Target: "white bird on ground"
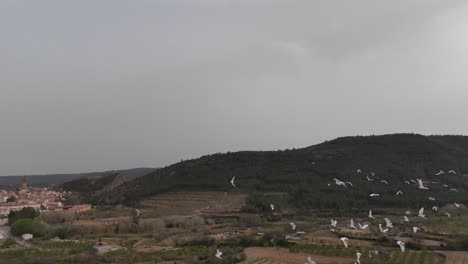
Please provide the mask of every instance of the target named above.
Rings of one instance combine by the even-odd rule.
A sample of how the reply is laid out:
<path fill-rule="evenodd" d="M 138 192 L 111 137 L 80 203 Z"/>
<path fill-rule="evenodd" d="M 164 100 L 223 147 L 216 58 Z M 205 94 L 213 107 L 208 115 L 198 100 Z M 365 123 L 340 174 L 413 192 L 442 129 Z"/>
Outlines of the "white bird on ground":
<path fill-rule="evenodd" d="M 349 182 L 345 182 L 352 187 L 353 187 L 353 184 L 352 183 L 348 181 Z"/>
<path fill-rule="evenodd" d="M 362 253 L 358 252 L 356 254 L 356 262 L 354 263 L 359 264 L 361 263 L 360 260 Z"/>
<path fill-rule="evenodd" d="M 367 224 L 362 225 L 358 222 L 359 229 L 364 230 L 366 230 L 367 229 L 369 225 Z"/>
<path fill-rule="evenodd" d="M 336 178 L 334 178 L 335 184 L 339 186 L 342 186 L 347 187 L 345 182 L 342 181 Z"/>
<path fill-rule="evenodd" d="M 409 185 L 411 183 L 408 181 L 404 181 L 405 183 Z"/>
<path fill-rule="evenodd" d="M 378 197 L 381 195 L 376 193 L 372 193 L 371 192 L 370 197 Z"/>
<path fill-rule="evenodd" d="M 424 186 L 424 184 L 422 180 L 423 179 L 417 179 L 419 185 L 419 189 L 428 190 L 428 188 Z"/>
<path fill-rule="evenodd" d="M 453 170 L 451 170 L 447 172 L 450 174 L 458 174 Z"/>
<path fill-rule="evenodd" d="M 437 206 L 433 206 L 432 209 L 435 213 L 436 212 L 438 211 L 438 207 Z"/>
<path fill-rule="evenodd" d="M 357 173 L 361 173 L 362 172 L 361 169 L 357 169 Z"/>
<path fill-rule="evenodd" d="M 458 189 L 453 188 L 451 189 L 449 190 L 451 191 L 458 192 Z"/>
<path fill-rule="evenodd" d="M 418 227 L 414 227 L 412 228 L 414 233 L 416 233 L 421 229 Z"/>
<path fill-rule="evenodd" d="M 399 245 L 402 252 L 405 252 L 405 243 L 401 241 L 397 241 L 397 245 Z"/>
<path fill-rule="evenodd" d="M 367 176 L 366 175 L 367 180 L 371 182 L 372 181 L 373 181 L 375 180 L 371 178 Z"/>
<path fill-rule="evenodd" d="M 401 191 L 399 191 L 395 194 L 398 195 L 403 195 L 403 192 Z"/>
<path fill-rule="evenodd" d="M 418 213 L 418 217 L 420 217 L 426 219 L 426 216 L 424 214 L 424 208 L 421 208 Z"/>
<path fill-rule="evenodd" d="M 379 182 L 384 183 L 387 185 L 388 185 L 388 181 L 386 180 L 382 180 Z"/>
<path fill-rule="evenodd" d="M 445 216 L 446 215 L 450 218 L 451 218 L 451 214 L 447 212 L 445 212 Z"/>
<path fill-rule="evenodd" d="M 404 217 L 404 221 L 407 222 L 409 222 L 409 218 L 405 215 L 406 216 L 402 216 Z"/>
<path fill-rule="evenodd" d="M 354 220 L 352 219 L 351 218 L 349 227 L 352 229 L 357 229 L 354 223 Z"/>
<path fill-rule="evenodd" d="M 296 224 L 292 222 L 289 223 L 293 231 L 297 230 L 296 229 Z"/>
<path fill-rule="evenodd" d="M 331 226 L 333 227 L 337 227 L 337 221 L 333 219 L 331 219 Z"/>
<path fill-rule="evenodd" d="M 345 247 L 346 249 L 348 246 L 348 240 L 350 240 L 346 237 L 341 237 L 340 239 Z"/>
<path fill-rule="evenodd" d="M 215 257 L 219 258 L 217 259 L 222 259 L 222 257 L 221 257 L 223 253 L 218 249 L 217 250 L 217 251 L 215 255 Z"/>
<path fill-rule="evenodd" d="M 273 212 L 275 210 L 275 206 L 272 204 L 270 204 L 270 207 Z"/>
<path fill-rule="evenodd" d="M 368 217 L 372 219 L 376 219 L 375 218 L 372 213 L 372 210 L 369 210 Z"/>
<path fill-rule="evenodd" d="M 316 264 L 316 262 L 312 260 L 313 259 L 309 256 L 307 259 L 308 262 L 306 263 L 303 264 Z"/>
<path fill-rule="evenodd" d="M 383 233 L 386 233 L 390 230 L 388 228 L 384 229 L 382 228 L 382 224 L 379 224 L 379 231 Z"/>
<path fill-rule="evenodd" d="M 391 221 L 389 220 L 391 219 L 385 218 L 386 226 L 386 227 L 391 228 L 393 228 L 393 225 Z"/>
<path fill-rule="evenodd" d="M 455 207 L 459 208 L 461 205 L 457 203 L 454 203 Z"/>
<path fill-rule="evenodd" d="M 438 170 L 440 171 L 438 172 L 434 175 L 438 176 L 446 173 L 442 170 Z"/>
<path fill-rule="evenodd" d="M 235 181 L 235 177 L 234 175 L 230 182 L 233 187 L 236 188 L 237 188 L 234 182 Z"/>
<path fill-rule="evenodd" d="M 411 211 L 406 211 L 405 214 L 407 215 L 411 215 Z"/>
<path fill-rule="evenodd" d="M 432 201 L 436 201 L 436 199 L 432 197 L 427 198 Z"/>

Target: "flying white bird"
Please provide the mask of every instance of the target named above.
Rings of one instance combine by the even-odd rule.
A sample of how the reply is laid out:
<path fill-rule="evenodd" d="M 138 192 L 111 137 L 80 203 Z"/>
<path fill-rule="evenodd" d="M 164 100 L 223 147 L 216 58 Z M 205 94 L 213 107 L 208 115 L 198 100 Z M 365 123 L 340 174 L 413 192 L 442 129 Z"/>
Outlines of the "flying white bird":
<path fill-rule="evenodd" d="M 358 223 L 359 229 L 364 230 L 366 230 L 368 228 L 368 224 L 361 225 L 358 221 Z"/>
<path fill-rule="evenodd" d="M 372 213 L 372 210 L 369 210 L 368 217 L 372 219 L 376 219 L 375 218 Z"/>
<path fill-rule="evenodd" d="M 433 184 L 437 184 L 439 182 L 432 181 L 431 183 Z"/>
<path fill-rule="evenodd" d="M 331 185 L 329 182 L 327 186 L 330 187 Z"/>
<path fill-rule="evenodd" d="M 335 184 L 339 186 L 342 186 L 347 187 L 345 182 L 342 181 L 336 178 L 334 178 Z"/>
<path fill-rule="evenodd" d="M 345 247 L 346 249 L 348 246 L 348 240 L 350 240 L 346 237 L 341 237 L 340 239 Z"/>
<path fill-rule="evenodd" d="M 361 263 L 360 260 L 362 253 L 358 252 L 356 254 L 356 264 L 360 264 Z"/>
<path fill-rule="evenodd" d="M 407 222 L 409 222 L 409 218 L 405 215 L 404 217 L 404 221 Z"/>
<path fill-rule="evenodd" d="M 408 181 L 404 181 L 405 183 L 409 185 L 411 183 Z"/>
<path fill-rule="evenodd" d="M 440 171 L 438 172 L 434 175 L 438 176 L 446 173 L 442 170 L 438 170 Z"/>
<path fill-rule="evenodd" d="M 451 191 L 458 192 L 458 189 L 453 188 L 451 189 L 449 190 Z"/>
<path fill-rule="evenodd" d="M 406 211 L 405 214 L 407 215 L 411 215 L 411 212 L 410 211 Z"/>
<path fill-rule="evenodd" d="M 432 197 L 427 198 L 432 201 L 436 201 L 436 199 Z"/>
<path fill-rule="evenodd" d="M 235 181 L 235 177 L 234 175 L 230 182 L 233 187 L 236 188 L 237 188 L 234 182 Z"/>
<path fill-rule="evenodd" d="M 438 211 L 438 207 L 437 206 L 433 206 L 432 209 L 435 213 L 436 212 Z"/>
<path fill-rule="evenodd" d="M 419 185 L 419 189 L 428 190 L 428 188 L 424 186 L 424 184 L 422 180 L 423 179 L 417 179 Z"/>
<path fill-rule="evenodd" d="M 381 194 L 373 193 L 369 195 L 371 196 L 369 197 L 379 197 L 380 195 Z"/>
<path fill-rule="evenodd" d="M 222 259 L 222 257 L 221 257 L 223 253 L 218 249 L 217 250 L 217 251 L 215 255 L 215 257 L 219 258 L 217 259 Z"/>
<path fill-rule="evenodd" d="M 454 203 L 455 207 L 459 208 L 461 205 L 457 203 Z"/>
<path fill-rule="evenodd" d="M 352 229 L 357 229 L 354 223 L 354 220 L 352 219 L 351 218 L 349 227 Z"/>
<path fill-rule="evenodd" d="M 389 220 L 391 219 L 385 218 L 386 226 L 386 227 L 391 228 L 393 228 L 393 225 L 391 221 Z"/>
<path fill-rule="evenodd" d="M 402 252 L 405 252 L 405 243 L 401 241 L 397 241 L 397 245 L 399 245 Z"/>
<path fill-rule="evenodd" d="M 399 191 L 395 194 L 398 195 L 403 195 L 403 192 L 401 191 Z"/>
<path fill-rule="evenodd" d="M 371 175 L 374 176 L 375 176 L 375 173 L 374 172 L 370 172 Z"/>
<path fill-rule="evenodd" d="M 361 169 L 357 169 L 357 173 L 361 173 L 362 172 Z"/>
<path fill-rule="evenodd" d="M 445 216 L 446 215 L 450 218 L 451 218 L 451 214 L 447 212 L 445 212 Z"/>
<path fill-rule="evenodd" d="M 426 216 L 424 214 L 424 208 L 421 208 L 418 213 L 418 217 L 420 217 L 426 219 Z"/>
<path fill-rule="evenodd" d="M 297 230 L 296 229 L 296 224 L 292 222 L 289 223 L 293 231 Z"/>
<path fill-rule="evenodd" d="M 410 180 L 410 181 L 416 184 L 418 183 L 414 180 L 412 179 L 411 179 Z"/>
<path fill-rule="evenodd" d="M 458 174 L 453 170 L 451 170 L 447 172 L 450 174 Z"/>
<path fill-rule="evenodd" d="M 380 232 L 385 233 L 386 233 L 390 230 L 388 228 L 384 229 L 382 228 L 382 224 L 379 224 L 379 228 Z"/>
<path fill-rule="evenodd" d="M 275 206 L 272 204 L 270 204 L 270 207 L 273 212 L 275 210 Z"/>
<path fill-rule="evenodd" d="M 382 180 L 379 182 L 384 183 L 387 185 L 388 185 L 388 181 L 386 180 Z"/>
<path fill-rule="evenodd" d="M 446 184 L 444 184 L 443 187 L 447 188 L 449 186 Z"/>
<path fill-rule="evenodd" d="M 316 264 L 316 262 L 311 259 L 313 258 L 309 257 L 307 259 L 308 262 L 306 263 L 303 264 Z"/>
<path fill-rule="evenodd" d="M 414 227 L 412 228 L 414 233 L 416 233 L 421 229 L 418 227 Z"/>
<path fill-rule="evenodd" d="M 331 226 L 333 227 L 337 227 L 337 221 L 333 219 L 331 219 Z"/>
<path fill-rule="evenodd" d="M 372 181 L 373 181 L 375 180 L 371 178 L 367 176 L 366 175 L 367 180 L 371 182 Z"/>
<path fill-rule="evenodd" d="M 353 187 L 353 184 L 352 183 L 348 181 L 349 182 L 345 182 L 352 187 Z"/>

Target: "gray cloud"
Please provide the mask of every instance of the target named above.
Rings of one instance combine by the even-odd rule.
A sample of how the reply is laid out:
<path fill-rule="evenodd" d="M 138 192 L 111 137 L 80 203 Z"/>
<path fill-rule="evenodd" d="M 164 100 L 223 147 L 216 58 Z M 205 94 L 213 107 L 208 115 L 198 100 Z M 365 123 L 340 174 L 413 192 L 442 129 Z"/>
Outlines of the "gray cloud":
<path fill-rule="evenodd" d="M 410 1 L 277 1 L 179 0 L 173 1 L 30 1 L 10 0 L 0 2 L 0 122 L 2 130 L 0 141 L 0 174 L 71 172 L 142 166 L 159 166 L 209 153 L 251 149 L 275 149 L 307 146 L 324 140 L 346 135 L 402 132 L 467 134 L 466 118 L 468 39 L 465 29 L 468 24 L 468 8 L 463 1 L 414 0 Z"/>

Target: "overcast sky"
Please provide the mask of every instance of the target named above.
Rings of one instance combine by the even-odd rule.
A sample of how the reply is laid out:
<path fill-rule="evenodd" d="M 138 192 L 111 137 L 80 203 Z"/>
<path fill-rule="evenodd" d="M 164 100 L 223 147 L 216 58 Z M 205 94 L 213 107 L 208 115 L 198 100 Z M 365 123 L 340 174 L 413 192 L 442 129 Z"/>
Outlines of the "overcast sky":
<path fill-rule="evenodd" d="M 411 132 L 427 134 L 468 134 L 468 4 L 464 1 L 418 0 L 367 1 L 221 0 L 195 0 L 121 1 L 117 0 L 43 1 L 2 0 L 0 8 L 0 175 L 79 172 L 147 166 L 164 166 L 182 160 L 212 153 L 242 150 L 272 150 L 303 147 L 341 136 Z"/>

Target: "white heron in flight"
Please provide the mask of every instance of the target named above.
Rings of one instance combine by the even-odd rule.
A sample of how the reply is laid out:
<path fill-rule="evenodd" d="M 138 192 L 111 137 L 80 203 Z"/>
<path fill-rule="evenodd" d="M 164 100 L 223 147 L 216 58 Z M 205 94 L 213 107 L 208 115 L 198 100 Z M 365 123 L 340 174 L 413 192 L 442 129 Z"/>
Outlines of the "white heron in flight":
<path fill-rule="evenodd" d="M 372 219 L 376 219 L 375 218 L 372 213 L 372 210 L 369 210 L 368 217 Z"/>
<path fill-rule="evenodd" d="M 316 262 L 312 260 L 313 259 L 309 256 L 307 259 L 308 262 L 306 263 L 303 264 L 316 264 Z"/>
<path fill-rule="evenodd" d="M 399 245 L 402 252 L 405 252 L 405 243 L 402 241 L 397 241 L 397 245 Z"/>
<path fill-rule="evenodd" d="M 391 219 L 385 218 L 386 226 L 386 227 L 391 228 L 393 228 L 393 225 L 391 221 L 389 220 Z"/>
<path fill-rule="evenodd" d="M 422 180 L 423 179 L 417 179 L 419 185 L 419 189 L 428 190 L 428 188 L 424 186 L 424 184 Z"/>
<path fill-rule="evenodd" d="M 342 186 L 347 187 L 345 182 L 342 181 L 336 178 L 334 178 L 335 184 L 339 186 Z"/>
<path fill-rule="evenodd" d="M 410 180 L 410 181 L 416 184 L 418 183 L 414 180 L 412 179 L 411 179 Z"/>
<path fill-rule="evenodd" d="M 436 212 L 438 211 L 438 207 L 437 206 L 433 206 L 432 209 L 435 213 Z"/>
<path fill-rule="evenodd" d="M 357 169 L 357 173 L 361 173 L 362 172 L 361 169 Z"/>
<path fill-rule="evenodd" d="M 438 170 L 440 171 L 435 174 L 437 176 L 445 174 L 446 173 L 442 170 Z"/>
<path fill-rule="evenodd" d="M 345 247 L 346 248 L 348 248 L 348 240 L 350 240 L 346 237 L 341 237 L 340 239 Z"/>
<path fill-rule="evenodd" d="M 349 227 L 352 229 L 357 229 L 354 223 L 354 220 L 352 219 L 351 218 Z"/>
<path fill-rule="evenodd" d="M 331 219 L 331 226 L 333 227 L 337 227 L 337 220 Z"/>
<path fill-rule="evenodd" d="M 458 189 L 454 188 L 450 189 L 450 191 L 459 192 Z"/>
<path fill-rule="evenodd" d="M 235 177 L 234 175 L 230 182 L 233 187 L 236 188 L 237 188 L 234 181 L 235 181 Z"/>
<path fill-rule="evenodd" d="M 451 218 L 451 214 L 447 212 L 445 212 L 445 216 L 446 215 L 450 218 Z"/>
<path fill-rule="evenodd" d="M 275 210 L 275 206 L 272 204 L 270 204 L 270 207 L 273 212 Z"/>
<path fill-rule="evenodd" d="M 412 228 L 414 233 L 416 233 L 421 229 L 418 227 L 414 227 Z"/>
<path fill-rule="evenodd" d="M 396 194 L 398 196 L 399 195 L 403 195 L 403 192 L 399 190 Z"/>
<path fill-rule="evenodd" d="M 359 229 L 364 230 L 366 230 L 367 229 L 369 225 L 367 224 L 365 224 L 363 225 L 358 222 Z"/>
<path fill-rule="evenodd" d="M 218 248 L 217 251 L 215 255 L 216 258 L 221 259 L 222 259 L 222 254 L 223 254 Z"/>
<path fill-rule="evenodd" d="M 409 222 L 409 218 L 405 215 L 406 216 L 402 216 L 404 217 L 404 221 L 407 222 Z"/>
<path fill-rule="evenodd" d="M 356 263 L 359 264 L 361 263 L 360 260 L 362 253 L 358 252 L 356 254 Z"/>
<path fill-rule="evenodd" d="M 388 185 L 388 181 L 386 180 L 382 180 L 379 182 L 384 183 L 387 185 Z"/>
<path fill-rule="evenodd" d="M 455 207 L 459 208 L 461 205 L 462 204 L 454 203 Z"/>
<path fill-rule="evenodd" d="M 353 187 L 353 184 L 352 183 L 348 181 L 348 182 L 345 183 L 349 185 L 352 187 Z"/>
<path fill-rule="evenodd" d="M 382 224 L 379 224 L 379 231 L 383 233 L 386 233 L 390 230 L 388 228 L 384 229 L 382 228 Z"/>
<path fill-rule="evenodd" d="M 371 175 L 374 176 L 375 176 L 375 173 L 374 172 L 370 172 Z"/>
<path fill-rule="evenodd" d="M 448 188 L 448 185 L 447 184 L 443 184 L 443 187 Z"/>
<path fill-rule="evenodd" d="M 368 196 L 373 197 L 378 197 L 381 195 L 376 193 L 372 193 Z"/>
<path fill-rule="evenodd" d="M 405 183 L 409 185 L 411 183 L 408 181 L 404 181 Z"/>
<path fill-rule="evenodd" d="M 426 219 L 426 216 L 424 214 L 424 207 L 420 209 L 418 213 L 418 217 L 420 217 Z"/>
<path fill-rule="evenodd" d="M 458 174 L 453 170 L 451 170 L 447 172 L 450 174 Z"/>
<path fill-rule="evenodd" d="M 431 201 L 436 201 L 436 199 L 432 197 L 427 198 Z"/>
<path fill-rule="evenodd" d="M 375 180 L 371 178 L 367 176 L 366 175 L 367 180 L 371 182 Z"/>

